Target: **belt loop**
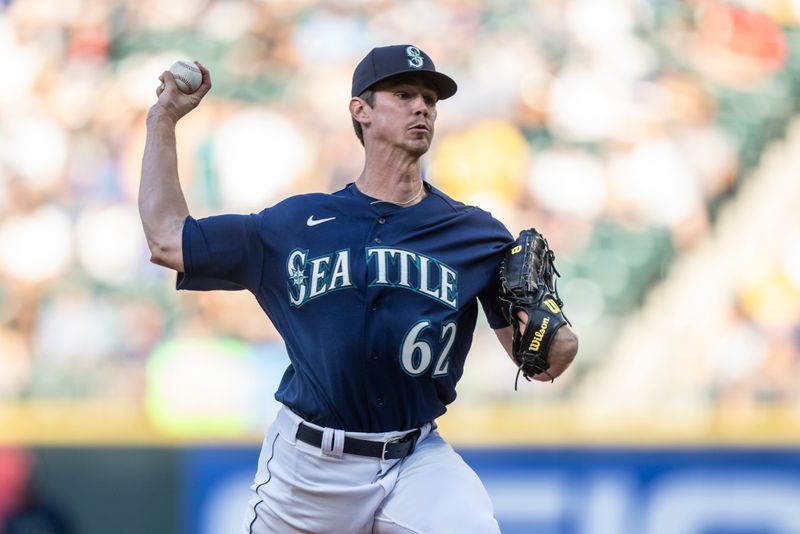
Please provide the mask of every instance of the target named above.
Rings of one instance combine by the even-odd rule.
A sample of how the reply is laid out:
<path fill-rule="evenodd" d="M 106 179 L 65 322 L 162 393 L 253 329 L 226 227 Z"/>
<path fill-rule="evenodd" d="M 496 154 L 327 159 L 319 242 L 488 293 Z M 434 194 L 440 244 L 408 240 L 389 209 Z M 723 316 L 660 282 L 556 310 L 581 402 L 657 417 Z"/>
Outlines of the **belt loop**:
<path fill-rule="evenodd" d="M 323 455 L 341 458 L 343 456 L 345 436 L 345 432 L 343 430 L 330 428 L 325 427 L 323 431 L 322 439 L 320 447 Z"/>
<path fill-rule="evenodd" d="M 333 436 L 333 443 L 332 452 L 333 456 L 340 458 L 342 457 L 344 452 L 345 436 L 345 431 L 343 430 L 335 429 Z"/>
<path fill-rule="evenodd" d="M 323 428 L 323 433 L 321 442 L 320 446 L 322 454 L 328 456 L 332 455 L 333 445 L 334 429 L 330 428 Z"/>

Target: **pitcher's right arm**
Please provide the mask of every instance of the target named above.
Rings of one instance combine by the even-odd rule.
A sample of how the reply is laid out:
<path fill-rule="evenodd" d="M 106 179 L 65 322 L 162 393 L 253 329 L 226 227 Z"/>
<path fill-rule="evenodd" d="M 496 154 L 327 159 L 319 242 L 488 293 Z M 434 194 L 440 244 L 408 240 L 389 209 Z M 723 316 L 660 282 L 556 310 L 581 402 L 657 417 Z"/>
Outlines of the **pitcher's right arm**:
<path fill-rule="evenodd" d="M 190 213 L 178 179 L 175 129 L 178 120 L 195 108 L 211 88 L 210 72 L 197 62 L 196 63 L 202 74 L 202 83 L 196 91 L 190 94 L 184 94 L 177 88 L 172 74 L 166 70 L 159 78 L 163 83 L 156 91 L 159 100 L 150 108 L 147 118 L 147 136 L 143 158 L 138 203 L 140 216 L 153 263 L 183 272 L 182 230 L 185 219 Z"/>

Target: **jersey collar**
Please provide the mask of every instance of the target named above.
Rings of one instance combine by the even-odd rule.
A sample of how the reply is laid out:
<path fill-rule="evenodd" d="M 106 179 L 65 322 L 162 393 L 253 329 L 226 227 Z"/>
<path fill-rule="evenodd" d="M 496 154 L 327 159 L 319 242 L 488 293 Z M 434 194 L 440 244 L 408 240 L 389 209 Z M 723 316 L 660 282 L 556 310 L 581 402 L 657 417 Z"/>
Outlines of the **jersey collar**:
<path fill-rule="evenodd" d="M 429 199 L 433 190 L 433 186 L 423 179 L 423 185 L 426 189 L 427 194 L 419 203 L 407 207 L 399 206 L 389 202 L 385 202 L 365 194 L 358 189 L 354 182 L 349 183 L 346 188 L 353 197 L 361 200 L 369 204 L 372 208 L 381 213 L 388 213 L 398 211 L 410 210 L 426 203 Z"/>

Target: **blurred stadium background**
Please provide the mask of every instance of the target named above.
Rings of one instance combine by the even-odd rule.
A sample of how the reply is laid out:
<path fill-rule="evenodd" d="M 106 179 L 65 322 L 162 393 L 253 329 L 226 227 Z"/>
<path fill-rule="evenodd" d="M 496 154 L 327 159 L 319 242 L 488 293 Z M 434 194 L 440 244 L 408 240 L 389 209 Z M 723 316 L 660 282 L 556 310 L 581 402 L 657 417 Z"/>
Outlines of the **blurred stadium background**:
<path fill-rule="evenodd" d="M 582 341 L 573 369 L 553 385 L 527 384 L 513 392 L 514 371 L 485 324 L 478 330 L 457 401 L 440 426 L 488 485 L 504 532 L 555 534 L 798 534 L 800 526 L 800 0 L 406 0 L 0 0 L 0 533 L 229 533 L 237 530 L 263 432 L 276 409 L 272 394 L 288 361 L 281 341 L 249 295 L 242 293 L 177 294 L 171 273 L 150 264 L 135 204 L 147 109 L 152 104 L 158 75 L 177 59 L 199 59 L 211 70 L 215 87 L 200 107 L 178 125 L 180 172 L 193 215 L 256 211 L 292 193 L 335 190 L 356 177 L 363 159 L 347 113 L 351 69 L 372 46 L 409 41 L 426 50 L 461 85 L 458 96 L 441 104 L 436 141 L 425 163 L 429 180 L 454 196 L 492 211 L 514 232 L 532 225 L 544 232 L 557 252 L 566 311 Z"/>

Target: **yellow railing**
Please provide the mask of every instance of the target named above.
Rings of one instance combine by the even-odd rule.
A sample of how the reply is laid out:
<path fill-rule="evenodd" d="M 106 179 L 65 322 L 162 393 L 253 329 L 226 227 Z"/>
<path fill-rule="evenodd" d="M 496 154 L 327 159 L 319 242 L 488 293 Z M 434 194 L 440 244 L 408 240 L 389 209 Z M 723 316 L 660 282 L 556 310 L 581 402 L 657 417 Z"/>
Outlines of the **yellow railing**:
<path fill-rule="evenodd" d="M 650 414 L 638 417 L 591 416 L 580 408 L 566 404 L 525 406 L 519 404 L 474 406 L 462 404 L 452 408 L 439 422 L 441 433 L 453 444 L 459 446 L 637 446 L 647 447 L 720 445 L 725 446 L 800 446 L 800 412 L 789 408 L 755 409 L 746 412 L 729 410 L 711 411 L 701 417 L 675 414 Z M 107 445 L 177 446 L 201 443 L 236 444 L 258 444 L 270 421 L 264 420 L 263 427 L 231 435 L 216 435 L 199 431 L 178 433 L 153 425 L 142 405 L 53 401 L 0 405 L 0 446 L 30 446 L 53 445 L 62 446 Z"/>

